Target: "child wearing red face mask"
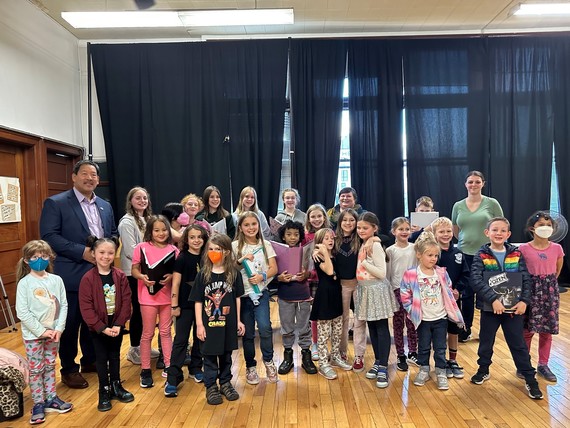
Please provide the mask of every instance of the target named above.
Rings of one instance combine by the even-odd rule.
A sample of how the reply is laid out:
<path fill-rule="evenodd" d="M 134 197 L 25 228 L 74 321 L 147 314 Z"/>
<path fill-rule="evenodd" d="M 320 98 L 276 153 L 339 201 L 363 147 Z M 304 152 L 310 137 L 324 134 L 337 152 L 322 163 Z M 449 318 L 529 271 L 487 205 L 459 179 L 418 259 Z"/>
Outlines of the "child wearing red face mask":
<path fill-rule="evenodd" d="M 240 312 L 241 301 L 238 297 L 244 294 L 244 290 L 241 273 L 236 269 L 236 263 L 233 255 L 231 242 L 228 236 L 220 234 L 214 234 L 207 243 L 207 256 L 203 258 L 203 265 L 196 277 L 190 293 L 190 299 L 195 305 L 197 335 L 201 342 L 200 348 L 204 361 L 204 382 L 206 389 L 206 398 L 209 405 L 218 405 L 223 402 L 222 395 L 229 401 L 237 400 L 239 395 L 232 385 L 231 380 L 232 351 L 238 348 L 238 335 L 242 336 L 245 331 L 244 325 L 241 321 Z M 219 378 L 219 387 L 217 382 Z"/>

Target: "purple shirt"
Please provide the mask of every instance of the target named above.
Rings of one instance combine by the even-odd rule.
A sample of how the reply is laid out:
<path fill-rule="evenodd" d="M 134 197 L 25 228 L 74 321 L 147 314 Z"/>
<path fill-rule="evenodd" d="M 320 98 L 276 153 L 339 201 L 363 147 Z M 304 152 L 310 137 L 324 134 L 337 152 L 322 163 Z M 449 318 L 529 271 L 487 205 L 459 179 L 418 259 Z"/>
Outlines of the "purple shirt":
<path fill-rule="evenodd" d="M 104 237 L 104 230 L 102 224 L 101 218 L 99 212 L 99 208 L 95 202 L 97 197 L 93 192 L 93 196 L 90 201 L 73 186 L 73 190 L 77 198 L 83 212 L 85 216 L 91 234 L 99 238 Z"/>

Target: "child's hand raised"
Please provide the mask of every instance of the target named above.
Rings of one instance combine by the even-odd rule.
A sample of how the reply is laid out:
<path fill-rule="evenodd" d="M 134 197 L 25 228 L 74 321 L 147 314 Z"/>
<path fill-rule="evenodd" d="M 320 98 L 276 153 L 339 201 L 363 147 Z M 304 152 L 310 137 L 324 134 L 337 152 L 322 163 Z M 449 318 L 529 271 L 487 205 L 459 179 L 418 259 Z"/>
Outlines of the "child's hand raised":
<path fill-rule="evenodd" d="M 238 322 L 238 336 L 243 336 L 245 333 L 245 326 L 242 322 Z"/>

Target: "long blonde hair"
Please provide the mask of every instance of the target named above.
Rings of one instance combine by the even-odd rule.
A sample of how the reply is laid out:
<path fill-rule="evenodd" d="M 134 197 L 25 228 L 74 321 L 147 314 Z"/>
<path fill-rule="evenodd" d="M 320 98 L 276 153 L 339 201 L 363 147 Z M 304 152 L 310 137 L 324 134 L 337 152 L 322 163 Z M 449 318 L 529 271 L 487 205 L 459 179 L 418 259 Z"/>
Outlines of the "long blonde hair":
<path fill-rule="evenodd" d="M 228 284 L 232 285 L 237 277 L 236 260 L 232 250 L 231 240 L 227 235 L 221 234 L 215 234 L 209 238 L 208 242 L 204 244 L 204 248 L 210 243 L 217 245 L 224 251 L 223 267 L 225 276 L 225 280 Z M 203 274 L 204 281 L 209 282 L 212 275 L 213 264 L 208 256 L 208 251 L 204 249 L 202 259 L 202 266 L 200 270 Z"/>
<path fill-rule="evenodd" d="M 245 212 L 243 205 L 243 200 L 245 197 L 246 193 L 250 192 L 254 194 L 255 201 L 250 210 L 248 211 L 252 211 L 257 214 L 259 210 L 258 205 L 258 200 L 256 191 L 253 187 L 249 186 L 245 186 L 240 193 L 239 200 L 236 210 L 237 216 L 241 215 Z"/>
<path fill-rule="evenodd" d="M 49 264 L 45 271 L 53 272 L 53 268 L 52 263 L 56 256 L 49 244 L 43 240 L 31 240 L 22 247 L 22 256 L 19 260 L 16 267 L 16 284 L 25 276 L 30 273 L 31 269 L 27 262 L 31 258 L 38 252 L 49 257 Z"/>
<path fill-rule="evenodd" d="M 236 234 L 234 240 L 238 242 L 237 249 L 237 258 L 241 258 L 243 256 L 242 252 L 244 247 L 246 243 L 245 236 L 241 228 L 242 223 L 248 218 L 252 217 L 255 218 L 258 224 L 258 231 L 256 235 L 256 238 L 261 246 L 262 250 L 264 254 L 267 265 L 269 262 L 265 247 L 265 241 L 261 232 L 261 228 L 259 218 L 255 212 L 251 211 L 247 211 L 240 215 L 239 217 Z"/>

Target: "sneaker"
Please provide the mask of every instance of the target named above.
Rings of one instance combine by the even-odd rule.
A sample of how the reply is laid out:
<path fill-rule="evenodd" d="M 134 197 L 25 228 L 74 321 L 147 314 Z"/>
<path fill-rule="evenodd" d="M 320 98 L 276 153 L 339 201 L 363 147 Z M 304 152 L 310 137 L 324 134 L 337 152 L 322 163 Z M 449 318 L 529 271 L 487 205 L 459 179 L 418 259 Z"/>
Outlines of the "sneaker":
<path fill-rule="evenodd" d="M 319 367 L 318 372 L 328 380 L 332 380 L 337 378 L 337 374 L 330 364 L 320 364 Z"/>
<path fill-rule="evenodd" d="M 251 385 L 256 385 L 260 383 L 260 379 L 255 366 L 251 366 L 253 367 L 248 367 L 246 370 L 246 382 Z"/>
<path fill-rule="evenodd" d="M 384 388 L 388 387 L 388 377 L 387 368 L 385 367 L 380 367 L 377 373 L 376 384 L 377 388 Z"/>
<path fill-rule="evenodd" d="M 150 352 L 151 359 L 155 359 L 160 357 L 158 356 L 161 356 L 161 352 L 157 349 L 155 349 L 151 348 L 151 354 Z"/>
<path fill-rule="evenodd" d="M 468 342 L 468 341 L 472 339 L 471 329 L 470 328 L 466 330 L 462 330 L 458 335 L 458 341 L 462 343 Z"/>
<path fill-rule="evenodd" d="M 177 397 L 177 388 L 175 385 L 171 385 L 167 382 L 166 381 L 164 391 L 164 395 L 167 397 Z"/>
<path fill-rule="evenodd" d="M 407 360 L 408 364 L 415 365 L 415 366 L 420 367 L 419 363 L 418 362 L 418 357 L 417 352 L 410 352 L 408 355 Z"/>
<path fill-rule="evenodd" d="M 516 372 L 516 377 L 520 379 L 523 379 L 524 381 L 525 377 L 518 369 Z"/>
<path fill-rule="evenodd" d="M 436 368 L 435 371 L 436 371 L 436 375 L 437 387 L 439 390 L 448 390 L 449 388 L 448 380 L 446 372 L 446 368 Z"/>
<path fill-rule="evenodd" d="M 480 370 L 478 370 L 476 374 L 471 377 L 471 382 L 475 384 L 480 385 L 490 378 L 490 374 L 488 372 L 484 372 Z"/>
<path fill-rule="evenodd" d="M 396 368 L 400 371 L 408 371 L 408 366 L 407 359 L 405 355 L 398 355 L 397 358 L 398 362 L 397 360 Z"/>
<path fill-rule="evenodd" d="M 454 360 L 448 360 L 447 362 L 446 373 L 447 378 L 455 378 L 453 377 L 460 379 L 464 378 L 464 376 L 463 367 L 459 366 L 457 362 Z"/>
<path fill-rule="evenodd" d="M 128 351 L 126 355 L 126 359 L 133 364 L 137 365 L 141 365 L 140 352 L 140 347 L 135 347 L 131 346 Z"/>
<path fill-rule="evenodd" d="M 538 382 L 534 379 L 531 381 L 527 381 L 526 384 L 526 388 L 528 392 L 528 394 L 530 398 L 538 400 L 543 398 L 543 395 L 539 388 Z"/>
<path fill-rule="evenodd" d="M 373 379 L 377 378 L 378 371 L 380 367 L 380 365 L 377 360 L 374 365 L 369 369 L 365 376 L 369 379 Z"/>
<path fill-rule="evenodd" d="M 203 371 L 202 373 L 201 371 L 193 374 L 189 373 L 189 378 L 194 380 L 194 382 L 198 383 L 202 383 L 204 379 Z"/>
<path fill-rule="evenodd" d="M 426 382 L 430 380 L 429 367 L 430 366 L 422 366 L 420 369 L 413 382 L 415 386 L 424 386 Z"/>
<path fill-rule="evenodd" d="M 51 400 L 45 402 L 44 408 L 44 412 L 49 412 L 66 413 L 72 410 L 73 406 L 71 403 L 63 401 L 57 395 Z"/>
<path fill-rule="evenodd" d="M 35 424 L 39 424 L 45 422 L 44 403 L 35 403 L 32 409 L 30 421 L 29 423 L 33 425 Z"/>
<path fill-rule="evenodd" d="M 163 378 L 167 378 L 168 376 L 168 369 L 170 368 L 166 367 L 165 367 L 162 372 L 161 375 Z"/>
<path fill-rule="evenodd" d="M 348 355 L 344 352 L 340 352 L 340 357 L 343 361 L 348 362 Z"/>
<path fill-rule="evenodd" d="M 220 392 L 225 396 L 228 401 L 234 401 L 238 399 L 239 399 L 239 394 L 235 389 L 232 384 L 228 381 L 220 386 Z"/>
<path fill-rule="evenodd" d="M 318 345 L 315 343 L 314 342 L 311 346 L 311 356 L 313 361 L 319 361 Z"/>
<path fill-rule="evenodd" d="M 352 368 L 353 371 L 358 373 L 363 371 L 364 369 L 364 362 L 362 356 L 356 356 L 353 363 Z"/>
<path fill-rule="evenodd" d="M 331 356 L 330 362 L 331 366 L 340 368 L 343 370 L 348 371 L 352 370 L 353 366 L 354 365 L 350 364 L 343 359 L 341 355 L 337 355 L 335 356 Z"/>
<path fill-rule="evenodd" d="M 271 383 L 275 383 L 278 381 L 278 377 L 277 368 L 273 360 L 272 360 L 268 362 L 264 361 L 264 363 L 266 370 L 266 374 L 269 382 Z"/>
<path fill-rule="evenodd" d="M 143 369 L 141 370 L 140 379 L 140 386 L 143 388 L 150 388 L 154 386 L 151 369 Z"/>
<path fill-rule="evenodd" d="M 206 393 L 207 403 L 211 405 L 217 405 L 222 404 L 223 401 L 222 396 L 219 389 L 217 384 L 214 384 L 206 389 Z"/>
<path fill-rule="evenodd" d="M 556 376 L 550 369 L 547 365 L 539 365 L 537 368 L 537 373 L 543 377 L 545 379 L 550 382 L 557 382 L 557 378 Z"/>

